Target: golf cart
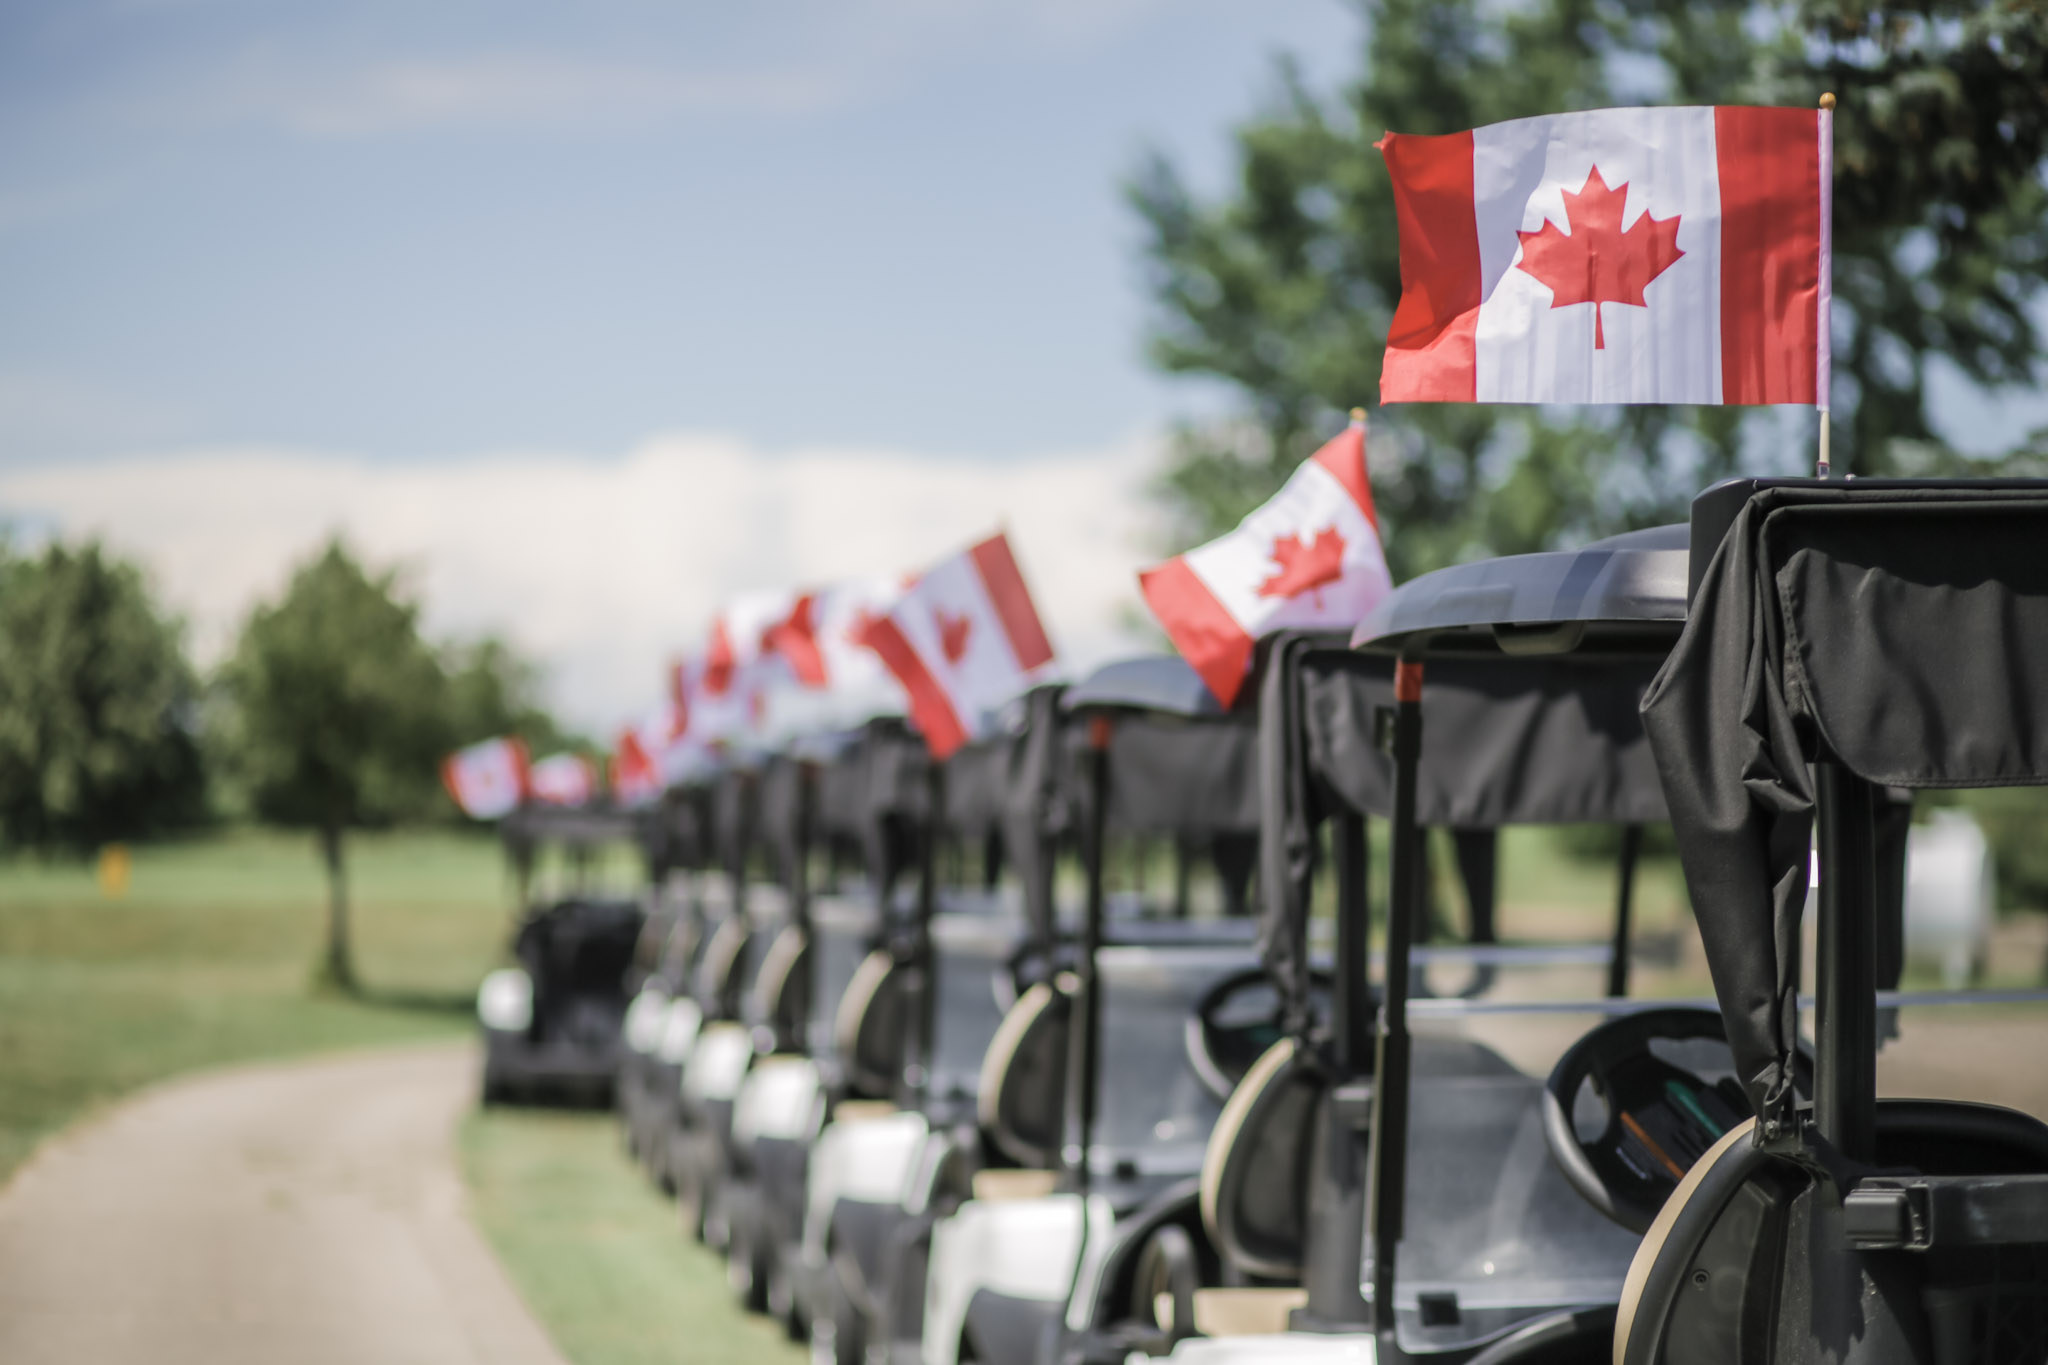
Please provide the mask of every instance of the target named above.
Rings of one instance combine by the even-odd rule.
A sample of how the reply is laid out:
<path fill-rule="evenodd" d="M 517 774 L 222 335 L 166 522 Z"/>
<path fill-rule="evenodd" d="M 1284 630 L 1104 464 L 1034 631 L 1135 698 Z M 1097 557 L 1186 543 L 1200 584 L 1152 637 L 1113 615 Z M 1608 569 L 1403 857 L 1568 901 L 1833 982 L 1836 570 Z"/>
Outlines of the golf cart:
<path fill-rule="evenodd" d="M 1624 1274 L 1658 1198 L 1676 1182 L 1654 1160 L 1634 1200 L 1603 1212 L 1581 1195 L 1580 1132 L 1604 1132 L 1597 1085 L 1615 1076 L 1581 1041 L 1615 1023 L 1677 1045 L 1655 1076 L 1684 1091 L 1638 1109 L 1653 1141 L 1682 1152 L 1705 1149 L 1717 1121 L 1734 1117 L 1723 1079 L 1732 1064 L 1712 1009 L 1651 1007 L 1627 998 L 1632 890 L 1640 827 L 1666 816 L 1637 705 L 1684 619 L 1684 528 L 1663 528 L 1568 552 L 1513 557 L 1426 574 L 1391 593 L 1355 632 L 1363 653 L 1296 636 L 1274 642 L 1261 680 L 1268 825 L 1263 853 L 1267 959 L 1285 999 L 1305 993 L 1304 933 L 1319 823 L 1327 823 L 1335 871 L 1337 956 L 1327 1028 L 1300 1027 L 1265 1056 L 1234 1094 L 1205 1160 L 1202 1232 L 1225 1273 L 1219 1284 L 1189 1248 L 1161 1245 L 1142 1256 L 1131 1278 L 1082 1287 L 1141 1318 L 1157 1302 L 1157 1337 L 1143 1346 L 1186 1362 L 1291 1356 L 1527 1364 L 1603 1358 Z M 1462 830 L 1468 887 L 1492 882 L 1487 833 L 1516 824 L 1619 825 L 1620 885 L 1609 940 L 1584 946 L 1427 945 L 1426 830 Z M 1367 816 L 1388 818 L 1388 896 L 1378 1000 L 1368 988 Z M 1557 998 L 1574 972 L 1597 982 L 1578 999 Z M 1445 971 L 1463 974 L 1460 990 L 1440 988 Z"/>
<path fill-rule="evenodd" d="M 713 789 L 713 824 L 729 907 L 707 936 L 695 967 L 691 991 L 701 1021 L 681 1067 L 675 1117 L 667 1132 L 668 1175 L 676 1193 L 684 1228 L 716 1249 L 725 1247 L 729 1227 L 723 1195 L 734 1103 L 757 1049 L 756 1028 L 748 1013 L 752 990 L 764 970 L 770 969 L 769 949 L 789 921 L 789 899 L 781 883 L 756 879 L 754 861 L 759 832 L 759 796 L 766 768 L 734 767 L 721 774 Z"/>
<path fill-rule="evenodd" d="M 894 887 L 906 865 L 905 841 L 890 820 L 905 769 L 894 760 L 916 742 L 895 719 L 878 719 L 850 734 L 800 741 L 764 785 L 763 829 L 793 907 L 792 921 L 775 944 L 752 997 L 758 1038 L 772 1049 L 757 1057 L 736 1099 L 728 1172 L 728 1278 L 742 1306 L 775 1315 L 799 1340 L 809 1333 L 799 1291 L 807 1166 L 811 1150 L 833 1106 L 857 1092 L 837 1051 L 836 1024 L 843 1003 L 868 958 L 882 943 L 879 887 Z M 872 1028 L 891 1032 L 881 1004 Z M 813 871 L 822 871 L 822 886 L 812 890 Z"/>
<path fill-rule="evenodd" d="M 708 789 L 695 785 L 670 788 L 646 815 L 650 860 L 655 868 L 655 896 L 628 975 L 627 988 L 633 994 L 624 1019 L 622 1061 L 619 1076 L 619 1104 L 627 1149 L 652 1171 L 653 1136 L 662 1130 L 679 1088 L 681 1064 L 702 1017 L 689 993 L 692 967 L 705 937 L 702 882 L 709 859 Z"/>
<path fill-rule="evenodd" d="M 1611 1354 L 1614 1362 L 1909 1362 L 1926 1365 L 2048 1360 L 2048 1128 L 2036 1117 L 1986 1103 L 1879 1097 L 1876 1061 L 1886 1012 L 1903 1033 L 1912 999 L 1882 990 L 1899 948 L 1882 896 L 1889 873 L 1877 851 L 1885 790 L 2048 784 L 2048 482 L 1735 480 L 1707 490 L 1693 503 L 1691 620 L 1645 702 L 1644 718 L 1671 801 L 1673 824 L 1745 1096 L 1752 1111 L 1694 1163 L 1649 1230 L 1629 1272 Z M 1816 825 L 1819 875 L 1812 1104 L 1797 1086 L 1801 916 Z"/>
<path fill-rule="evenodd" d="M 1040 838 L 1059 730 L 1056 689 L 1041 687 L 1019 701 L 1015 731 L 965 746 L 941 764 L 925 760 L 920 743 L 877 752 L 873 785 L 896 808 L 878 813 L 882 828 L 909 834 L 917 866 L 914 901 L 886 904 L 885 944 L 861 964 L 839 1007 L 835 1042 L 851 1097 L 838 1102 L 811 1149 L 806 1174 L 800 1280 L 816 1358 L 853 1364 L 873 1350 L 915 1356 L 919 1339 L 933 1189 L 973 1137 L 980 1065 L 1009 1005 L 1049 973 L 1053 918 L 1050 873 Z"/>
<path fill-rule="evenodd" d="M 1056 978 L 1033 986 L 1013 1005 L 982 1063 L 978 1101 L 981 1162 L 958 1162 L 930 1204 L 955 1207 L 934 1228 L 923 1320 L 925 1363 L 1034 1361 L 1054 1342 L 1079 1270 L 1194 1215 L 1197 1177 L 1206 1140 L 1233 1085 L 1280 1031 L 1276 995 L 1259 966 L 1248 895 L 1258 847 L 1257 725 L 1253 707 L 1226 714 L 1188 664 L 1171 656 L 1113 663 L 1065 692 L 1057 829 L 1078 845 L 1087 897 L 1080 933 Z M 1148 904 L 1139 889 L 1111 908 L 1106 878 L 1113 840 L 1121 841 L 1137 870 L 1160 841 L 1171 847 L 1175 871 L 1164 903 Z M 1214 906 L 1199 919 L 1191 914 L 1197 864 L 1213 867 Z"/>
<path fill-rule="evenodd" d="M 518 965 L 489 972 L 478 990 L 477 1013 L 486 1044 L 481 1093 L 485 1103 L 547 1097 L 610 1104 L 620 1060 L 622 1023 L 627 1003 L 625 978 L 644 920 L 640 899 L 598 895 L 591 876 L 592 855 L 607 844 L 638 840 L 639 828 L 630 816 L 616 811 L 526 806 L 504 817 L 500 831 L 517 876 L 524 913 L 513 938 L 512 955 Z M 546 843 L 562 848 L 574 879 L 565 893 L 543 904 L 526 902 L 535 860 Z"/>

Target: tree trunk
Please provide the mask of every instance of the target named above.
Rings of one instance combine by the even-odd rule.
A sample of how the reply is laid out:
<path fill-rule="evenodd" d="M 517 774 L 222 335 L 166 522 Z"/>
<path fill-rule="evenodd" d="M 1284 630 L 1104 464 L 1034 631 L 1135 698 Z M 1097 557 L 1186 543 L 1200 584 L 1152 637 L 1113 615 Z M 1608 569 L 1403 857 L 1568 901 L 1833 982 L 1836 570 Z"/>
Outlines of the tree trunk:
<path fill-rule="evenodd" d="M 323 826 L 320 832 L 321 849 L 327 872 L 329 892 L 328 935 L 325 974 L 332 985 L 353 994 L 356 987 L 349 940 L 347 894 L 343 850 L 343 829 L 338 823 Z"/>

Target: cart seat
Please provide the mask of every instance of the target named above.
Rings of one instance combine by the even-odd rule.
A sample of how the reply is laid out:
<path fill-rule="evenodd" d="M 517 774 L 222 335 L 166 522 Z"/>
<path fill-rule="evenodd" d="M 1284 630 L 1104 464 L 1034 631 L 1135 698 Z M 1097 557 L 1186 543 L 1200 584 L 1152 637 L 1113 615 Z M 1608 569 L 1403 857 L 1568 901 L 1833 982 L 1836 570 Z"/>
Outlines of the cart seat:
<path fill-rule="evenodd" d="M 1310 1152 L 1318 1114 L 1328 1092 L 1328 1077 L 1296 1039 L 1288 1036 L 1268 1049 L 1233 1091 L 1211 1133 L 1204 1156 L 1199 1189 L 1199 1207 L 1204 1227 L 1219 1254 L 1241 1273 L 1265 1279 L 1292 1280 L 1301 1276 L 1311 1169 Z"/>
<path fill-rule="evenodd" d="M 1967 1102 L 1881 1099 L 1876 1110 L 1879 1175 L 1853 1180 L 1843 1205 L 1825 1208 L 1805 1170 L 1758 1149 L 1750 1139 L 1756 1120 L 1748 1119 L 1723 1136 L 1686 1174 L 1647 1231 L 1627 1274 L 1618 1311 L 1613 1360 L 1622 1365 L 1693 1358 L 1769 1362 L 1780 1358 L 1755 1346 L 1775 1337 L 1776 1304 L 1820 1276 L 1844 1274 L 1915 1291 L 1867 1298 L 1872 1318 L 1852 1327 L 1873 1349 L 1929 1365 L 1975 1365 L 2048 1356 L 2048 1225 L 2027 1227 L 2027 1206 L 2048 1176 L 2048 1125 L 2017 1111 Z M 1935 1202 L 1932 1218 L 1888 1220 L 1889 1211 L 1911 1209 L 1913 1188 L 1966 1195 L 1988 1181 L 2013 1226 L 1997 1227 L 1986 1217 L 1942 1219 L 1948 1207 Z"/>
<path fill-rule="evenodd" d="M 863 1095 L 872 1098 L 887 1098 L 895 1088 L 906 1028 L 904 974 L 891 953 L 883 949 L 869 953 L 856 969 L 841 1000 L 835 1021 L 834 1045 L 849 1084 Z"/>
<path fill-rule="evenodd" d="M 1064 1113 L 1064 1088 L 1070 1012 L 1068 996 L 1043 981 L 1028 988 L 1006 1014 L 984 1057 L 977 1097 L 977 1117 L 984 1134 L 1003 1155 L 1025 1167 L 1050 1168 L 1058 1159 Z"/>

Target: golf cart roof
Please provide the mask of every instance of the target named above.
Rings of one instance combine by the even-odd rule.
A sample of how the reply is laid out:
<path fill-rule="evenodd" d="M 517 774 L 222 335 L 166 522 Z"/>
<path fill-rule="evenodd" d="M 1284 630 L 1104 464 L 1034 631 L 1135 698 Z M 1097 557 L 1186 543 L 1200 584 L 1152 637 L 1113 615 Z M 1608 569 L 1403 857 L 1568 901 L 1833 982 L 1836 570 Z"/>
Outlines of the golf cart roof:
<path fill-rule="evenodd" d="M 1061 708 L 1069 713 L 1088 709 L 1107 708 L 1129 709 L 1184 716 L 1221 716 L 1224 710 L 1197 672 L 1178 655 L 1153 655 L 1117 661 L 1104 666 L 1079 683 L 1067 689 L 1061 699 Z"/>
<path fill-rule="evenodd" d="M 2048 480 L 1748 480 L 1717 484 L 1694 501 L 1691 623 L 1646 702 L 1643 719 L 1671 797 L 1671 815 L 1703 939 L 1740 1071 L 1762 1109 L 1787 1102 L 1795 1024 L 1789 976 L 1774 945 L 1796 940 L 1816 798 L 1809 763 L 1832 762 L 1870 783 L 1911 788 L 2048 785 L 2048 589 Z"/>
<path fill-rule="evenodd" d="M 1684 525 L 1667 525 L 1611 537 L 1575 550 L 1508 556 L 1454 566 L 1411 579 L 1384 598 L 1353 631 L 1352 646 L 1381 653 L 1462 652 L 1524 656 L 1582 650 L 1663 657 L 1686 618 L 1690 530 Z"/>

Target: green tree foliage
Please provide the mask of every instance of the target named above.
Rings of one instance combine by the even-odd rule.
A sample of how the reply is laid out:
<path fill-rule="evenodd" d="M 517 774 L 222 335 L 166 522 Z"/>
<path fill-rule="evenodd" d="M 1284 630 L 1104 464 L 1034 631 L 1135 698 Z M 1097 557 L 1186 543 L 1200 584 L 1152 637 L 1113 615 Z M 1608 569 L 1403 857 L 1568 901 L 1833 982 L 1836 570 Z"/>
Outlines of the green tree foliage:
<path fill-rule="evenodd" d="M 343 851 L 345 830 L 417 817 L 437 809 L 437 763 L 457 739 L 448 677 L 440 659 L 418 632 L 418 606 L 402 595 L 392 574 L 368 574 L 337 541 L 296 572 L 281 599 L 252 613 L 221 679 L 231 706 L 228 744 L 255 814 L 265 820 L 316 831 L 329 878 L 330 902 L 326 975 L 338 986 L 353 988 Z"/>
<path fill-rule="evenodd" d="M 441 656 L 448 678 L 449 729 L 455 744 L 459 746 L 506 734 L 521 737 L 536 757 L 567 747 L 587 747 L 565 735 L 540 701 L 539 672 L 500 639 L 489 637 L 443 648 Z"/>
<path fill-rule="evenodd" d="M 204 787 L 194 727 L 196 686 L 182 649 L 178 624 L 159 611 L 137 569 L 90 542 L 74 549 L 54 543 L 38 557 L 11 557 L 0 546 L 0 835 L 11 845 L 82 852 L 108 841 L 145 836 L 194 821 L 204 814 Z"/>
<path fill-rule="evenodd" d="M 1983 5 L 1815 0 L 1761 5 L 1723 0 L 1365 0 L 1361 70 L 1334 98 L 1317 94 L 1284 62 L 1277 102 L 1237 130 L 1238 184 L 1223 200 L 1202 202 L 1160 157 L 1140 168 L 1129 193 L 1147 228 L 1147 265 L 1158 308 L 1151 355 L 1164 370 L 1225 380 L 1241 402 L 1235 416 L 1183 425 L 1161 491 L 1188 541 L 1221 532 L 1274 490 L 1350 407 L 1376 395 L 1384 337 L 1399 293 L 1398 242 L 1389 176 L 1372 145 L 1385 130 L 1436 134 L 1539 113 L 1634 103 L 1811 104 L 1824 89 L 1838 92 L 1835 265 L 1836 460 L 1864 473 L 1970 469 L 1933 431 L 1926 392 L 1930 365 L 1945 364 L 1986 387 L 2036 378 L 2043 344 L 2029 312 L 2048 260 L 2048 196 L 2041 177 L 2048 122 L 2048 8 L 2015 0 Z M 1479 554 L 1516 552 L 1680 517 L 1698 487 L 1729 472 L 1806 472 L 1814 455 L 1811 418 L 1791 410 L 1675 407 L 1563 408 L 1409 404 L 1375 419 L 1374 479 L 1398 576 Z"/>

